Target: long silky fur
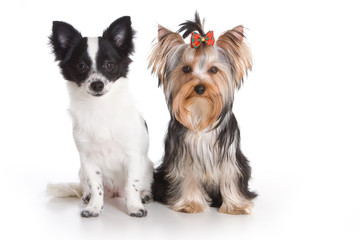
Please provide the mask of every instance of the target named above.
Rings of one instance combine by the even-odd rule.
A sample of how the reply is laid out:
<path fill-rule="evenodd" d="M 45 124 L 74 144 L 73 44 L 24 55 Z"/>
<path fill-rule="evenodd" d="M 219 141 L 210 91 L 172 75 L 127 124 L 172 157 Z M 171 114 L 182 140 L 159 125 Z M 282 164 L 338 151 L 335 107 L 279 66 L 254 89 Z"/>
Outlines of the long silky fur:
<path fill-rule="evenodd" d="M 152 188 L 154 200 L 170 205 L 175 211 L 194 212 L 201 212 L 206 210 L 209 206 L 218 207 L 220 212 L 234 214 L 249 213 L 253 204 L 251 200 L 258 195 L 249 189 L 248 183 L 251 176 L 251 169 L 248 161 L 240 149 L 240 132 L 237 121 L 232 111 L 235 89 L 239 88 L 247 72 L 251 67 L 251 52 L 244 40 L 243 27 L 238 26 L 222 34 L 213 48 L 202 45 L 194 54 L 198 57 L 203 56 L 208 62 L 211 56 L 217 56 L 215 63 L 219 68 L 218 75 L 211 77 L 212 81 L 207 81 L 206 84 L 215 84 L 222 97 L 223 105 L 215 122 L 209 121 L 209 126 L 204 129 L 191 129 L 181 120 L 186 114 L 186 110 L 179 113 L 177 109 L 186 106 L 178 106 L 176 99 L 182 87 L 192 86 L 189 79 L 181 75 L 181 64 L 187 64 L 186 56 L 191 57 L 194 50 L 189 50 L 189 45 L 184 42 L 179 33 L 184 32 L 182 37 L 186 38 L 191 32 L 197 31 L 204 36 L 203 25 L 197 12 L 195 14 L 195 20 L 182 23 L 177 33 L 172 32 L 159 25 L 158 41 L 155 45 L 149 59 L 149 66 L 159 78 L 159 86 L 163 85 L 165 96 L 171 116 L 165 141 L 165 150 L 162 164 L 155 170 Z M 187 100 L 188 93 L 181 96 Z M 208 90 L 213 92 L 214 88 L 209 87 Z"/>
<path fill-rule="evenodd" d="M 179 194 L 177 191 L 179 183 L 178 181 L 172 181 L 169 177 L 173 171 L 182 167 L 182 162 L 184 162 L 189 150 L 185 140 L 186 135 L 189 131 L 174 118 L 172 118 L 169 123 L 167 135 L 165 141 L 165 152 L 162 163 L 156 170 L 154 176 L 154 183 L 152 189 L 154 200 L 168 205 L 172 199 Z M 251 175 L 251 169 L 247 159 L 242 152 L 240 148 L 240 129 L 233 113 L 228 113 L 226 120 L 221 123 L 221 126 L 213 130 L 217 136 L 215 146 L 208 146 L 215 148 L 218 155 L 212 159 L 216 159 L 213 165 L 227 164 L 226 161 L 235 161 L 239 171 L 238 182 L 238 189 L 247 200 L 253 200 L 257 195 L 257 193 L 250 191 L 248 185 Z M 223 202 L 219 189 L 211 184 L 204 184 L 202 186 L 211 199 L 210 205 L 214 207 L 220 207 Z M 236 159 L 229 159 L 227 156 L 229 149 L 233 145 L 236 150 Z M 206 171 L 206 167 L 205 165 L 201 167 Z M 178 179 L 182 179 L 180 175 Z"/>
<path fill-rule="evenodd" d="M 181 37 L 181 36 L 166 29 L 160 26 L 159 27 L 159 34 L 161 31 L 163 32 L 161 37 L 159 38 L 157 43 L 155 44 L 149 59 L 149 67 L 152 66 L 152 74 L 156 73 L 158 76 L 159 81 L 158 82 L 158 86 L 159 86 L 164 83 L 164 79 L 167 78 L 165 68 L 166 70 L 166 60 L 169 56 L 173 49 L 176 45 L 184 44 L 184 40 Z"/>
<path fill-rule="evenodd" d="M 231 70 L 234 82 L 238 90 L 243 82 L 244 77 L 247 75 L 247 71 L 252 69 L 252 60 L 251 52 L 248 46 L 245 41 L 245 36 L 243 32 L 243 26 L 240 25 L 222 34 L 218 39 L 216 44 L 224 50 L 229 63 L 231 66 Z M 239 41 L 235 35 L 242 36 L 242 41 Z"/>

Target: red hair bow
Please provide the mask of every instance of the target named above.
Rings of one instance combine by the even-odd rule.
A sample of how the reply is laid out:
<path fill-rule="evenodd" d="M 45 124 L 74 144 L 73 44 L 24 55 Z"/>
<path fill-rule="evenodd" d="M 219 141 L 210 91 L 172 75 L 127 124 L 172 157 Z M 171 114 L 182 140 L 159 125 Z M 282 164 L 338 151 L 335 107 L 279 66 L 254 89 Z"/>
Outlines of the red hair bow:
<path fill-rule="evenodd" d="M 203 43 L 207 44 L 209 46 L 213 46 L 215 42 L 215 40 L 214 36 L 213 31 L 210 31 L 205 34 L 205 36 L 201 36 L 199 33 L 194 31 L 191 35 L 191 47 L 196 49 Z"/>

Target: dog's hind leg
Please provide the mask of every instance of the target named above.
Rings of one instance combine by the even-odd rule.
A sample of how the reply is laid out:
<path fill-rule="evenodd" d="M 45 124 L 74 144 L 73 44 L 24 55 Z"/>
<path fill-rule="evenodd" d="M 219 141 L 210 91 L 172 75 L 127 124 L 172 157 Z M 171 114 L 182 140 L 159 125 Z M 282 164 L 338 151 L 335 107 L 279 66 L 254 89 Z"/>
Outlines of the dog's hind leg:
<path fill-rule="evenodd" d="M 160 202 L 164 204 L 168 204 L 169 192 L 170 183 L 165 179 L 165 171 L 163 165 L 159 166 L 154 172 L 153 177 L 152 192 L 154 200 Z"/>
<path fill-rule="evenodd" d="M 142 203 L 149 203 L 153 198 L 153 196 L 151 192 L 151 186 L 153 182 L 153 173 L 154 169 L 153 168 L 153 164 L 150 159 L 146 156 L 145 159 L 146 159 L 145 164 L 144 175 L 140 183 L 141 185 L 140 190 L 142 191 L 140 192 Z"/>

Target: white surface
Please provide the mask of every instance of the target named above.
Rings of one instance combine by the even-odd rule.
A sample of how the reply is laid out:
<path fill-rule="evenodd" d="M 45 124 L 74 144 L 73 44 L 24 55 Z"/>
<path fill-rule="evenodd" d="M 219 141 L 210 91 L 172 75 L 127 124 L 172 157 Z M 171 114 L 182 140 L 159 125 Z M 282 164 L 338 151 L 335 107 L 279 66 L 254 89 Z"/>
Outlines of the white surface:
<path fill-rule="evenodd" d="M 0 46 L 1 85 L 0 104 L 1 114 L 0 121 L 1 171 L 0 178 L 2 215 L 1 234 L 8 239 L 23 239 L 27 237 L 43 239 L 177 239 L 360 239 L 359 151 L 360 135 L 360 75 L 359 71 L 360 39 L 358 5 L 355 1 L 232 1 L 179 1 L 179 7 L 168 1 L 148 1 L 144 3 L 133 1 L 8 1 L 1 4 L 0 25 L 1 33 Z M 121 200 L 107 199 L 102 216 L 96 219 L 83 219 L 79 217 L 80 204 L 78 199 L 50 199 L 43 195 L 47 183 L 76 181 L 79 162 L 71 132 L 71 123 L 66 111 L 68 100 L 64 82 L 47 44 L 53 20 L 68 21 L 87 36 L 97 36 L 115 19 L 124 15 L 131 15 L 137 33 L 136 50 L 130 72 L 135 98 L 149 125 L 151 142 L 150 157 L 155 163 L 162 157 L 163 141 L 169 116 L 161 90 L 157 88 L 157 80 L 148 72 L 146 60 L 159 23 L 173 30 L 183 21 L 192 18 L 196 8 L 206 20 L 205 28 L 214 31 L 217 38 L 220 33 L 241 23 L 248 28 L 247 35 L 254 57 L 254 68 L 236 98 L 234 109 L 242 132 L 242 149 L 250 160 L 253 171 L 251 185 L 259 194 L 252 216 L 231 216 L 217 213 L 215 208 L 206 213 L 189 215 L 175 212 L 157 203 L 147 204 L 148 216 L 142 219 L 127 217 Z"/>

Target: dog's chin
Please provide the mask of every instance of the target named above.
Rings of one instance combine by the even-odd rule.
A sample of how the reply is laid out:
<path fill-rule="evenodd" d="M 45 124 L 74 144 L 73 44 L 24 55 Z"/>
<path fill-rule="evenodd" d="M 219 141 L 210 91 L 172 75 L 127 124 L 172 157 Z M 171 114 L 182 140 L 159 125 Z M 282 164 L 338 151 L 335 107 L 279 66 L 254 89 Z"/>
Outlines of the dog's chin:
<path fill-rule="evenodd" d="M 105 95 L 106 95 L 107 92 L 97 92 L 87 91 L 87 94 L 93 97 L 101 97 Z"/>
<path fill-rule="evenodd" d="M 104 95 L 103 93 L 93 93 L 95 94 L 90 94 L 95 97 L 100 97 Z"/>
<path fill-rule="evenodd" d="M 185 100 L 182 105 L 184 107 L 179 107 L 177 111 L 175 111 L 175 117 L 182 125 L 191 130 L 197 132 L 201 131 L 207 128 L 216 121 L 219 115 L 220 111 L 218 110 L 220 107 L 215 105 L 212 99 L 199 97 L 192 97 Z"/>
<path fill-rule="evenodd" d="M 202 131 L 210 127 L 217 120 L 221 113 L 223 108 L 223 103 L 221 95 L 216 87 L 212 85 L 206 85 L 206 92 L 200 95 L 195 93 L 193 84 L 190 83 L 189 85 L 185 85 L 174 98 L 172 109 L 175 117 L 182 125 L 191 130 L 197 132 Z"/>

